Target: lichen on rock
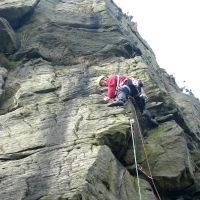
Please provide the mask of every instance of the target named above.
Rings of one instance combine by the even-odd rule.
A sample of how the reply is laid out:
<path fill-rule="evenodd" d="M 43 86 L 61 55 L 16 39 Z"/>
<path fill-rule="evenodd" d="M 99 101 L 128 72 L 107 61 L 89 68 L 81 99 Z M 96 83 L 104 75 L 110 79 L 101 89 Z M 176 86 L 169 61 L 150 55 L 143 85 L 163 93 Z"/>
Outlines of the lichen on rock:
<path fill-rule="evenodd" d="M 121 107 L 108 107 L 102 96 L 107 91 L 96 84 L 97 77 L 101 75 L 123 74 L 129 76 L 133 76 L 143 80 L 145 91 L 148 97 L 147 107 L 156 117 L 160 127 L 149 129 L 144 118 L 136 107 L 140 128 L 135 128 L 136 145 L 138 167 L 142 166 L 143 171 L 139 170 L 139 177 L 142 200 L 157 199 L 157 195 L 149 175 L 146 153 L 156 187 L 163 200 L 186 199 L 199 199 L 199 174 L 200 162 L 199 158 L 200 104 L 195 97 L 183 94 L 173 78 L 158 66 L 153 52 L 149 45 L 142 38 L 132 23 L 111 0 L 78 0 L 74 1 L 62 0 L 25 1 L 21 0 L 5 0 L 0 3 L 0 16 L 8 20 L 15 29 L 15 33 L 21 44 L 19 48 L 11 48 L 10 55 L 2 55 L 7 64 L 14 67 L 0 68 L 0 82 L 2 94 L 0 100 L 0 195 L 2 199 L 7 200 L 25 199 L 29 200 L 66 199 L 72 200 L 85 199 L 91 200 L 100 199 L 121 200 L 138 199 L 138 189 L 130 124 L 133 115 L 127 103 Z M 144 149 L 139 136 L 139 130 L 144 135 Z M 9 15 L 10 10 L 13 14 Z"/>

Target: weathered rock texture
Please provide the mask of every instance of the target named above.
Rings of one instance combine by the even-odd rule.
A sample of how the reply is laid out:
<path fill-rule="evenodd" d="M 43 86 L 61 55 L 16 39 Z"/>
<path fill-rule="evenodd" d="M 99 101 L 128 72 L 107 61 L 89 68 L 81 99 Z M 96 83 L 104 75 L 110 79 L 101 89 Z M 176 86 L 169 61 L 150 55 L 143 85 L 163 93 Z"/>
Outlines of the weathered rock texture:
<path fill-rule="evenodd" d="M 1 96 L 2 95 L 4 91 L 3 88 L 5 81 L 5 77 L 7 73 L 7 70 L 4 68 L 0 67 L 0 98 Z"/>
<path fill-rule="evenodd" d="M 44 200 L 51 199 L 126 200 L 139 199 L 129 121 L 132 116 L 129 106 L 111 108 L 101 99 L 103 90 L 97 86 L 95 81 L 98 76 L 102 74 L 110 75 L 114 73 L 136 76 L 145 82 L 145 90 L 149 99 L 147 106 L 155 115 L 160 124 L 158 128 L 150 129 L 145 125 L 145 121 L 138 112 L 139 119 L 145 139 L 145 147 L 151 170 L 158 192 L 163 200 L 187 199 L 200 200 L 200 103 L 195 97 L 183 94 L 177 85 L 174 79 L 158 66 L 153 51 L 136 30 L 134 22 L 129 21 L 111 0 L 78 0 L 74 1 L 64 0 L 18 1 L 10 0 L 0 2 L 0 16 L 2 16 L 12 24 L 20 24 L 20 28 L 15 30 L 21 45 L 17 52 L 10 56 L 12 66 L 7 75 L 5 70 L 0 72 L 2 93 L 0 104 L 0 197 L 4 200 Z M 156 193 L 151 181 L 140 171 L 140 180 L 142 200 L 157 200 Z M 144 149 L 141 145 L 141 141 L 137 140 L 138 161 L 145 173 L 149 175 Z M 12 19 L 6 9 L 16 13 Z M 16 15 L 22 6 L 24 13 Z M 28 11 L 29 19 L 25 16 Z M 135 134 L 140 134 L 136 130 Z"/>
<path fill-rule="evenodd" d="M 3 18 L 0 18 L 0 52 L 7 53 L 5 54 L 10 54 L 16 51 L 18 46 L 18 43 L 15 33 L 9 24 L 8 21 Z"/>
<path fill-rule="evenodd" d="M 32 13 L 32 12 L 39 1 L 40 0 L 1 0 L 0 3 L 0 16 L 7 19 L 14 28 L 16 28 L 23 24 L 30 16 Z"/>

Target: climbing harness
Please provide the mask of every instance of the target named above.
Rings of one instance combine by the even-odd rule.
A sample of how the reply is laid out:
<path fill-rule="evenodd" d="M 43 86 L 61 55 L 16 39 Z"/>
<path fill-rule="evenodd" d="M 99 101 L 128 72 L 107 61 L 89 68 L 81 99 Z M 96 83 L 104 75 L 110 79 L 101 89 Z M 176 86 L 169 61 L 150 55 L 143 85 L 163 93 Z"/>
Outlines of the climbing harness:
<path fill-rule="evenodd" d="M 134 119 L 130 119 L 131 131 L 133 144 L 134 156 L 136 169 L 137 181 L 138 187 L 139 199 L 142 200 L 141 195 L 140 185 L 139 176 L 137 162 L 136 149 L 135 145 L 135 141 L 133 133 L 133 129 Z"/>
<path fill-rule="evenodd" d="M 129 95 L 131 93 L 131 89 L 129 88 L 130 87 L 124 84 L 128 79 L 129 78 L 125 78 L 120 84 L 119 75 L 116 75 L 117 79 L 116 86 L 116 90 L 119 91 L 123 89 L 123 88 L 127 88 L 129 92 Z"/>
<path fill-rule="evenodd" d="M 149 172 L 149 175 L 146 174 L 142 169 L 143 168 L 138 167 L 137 165 L 135 145 L 135 142 L 133 133 L 132 134 L 132 138 L 134 142 L 133 141 L 134 145 L 134 152 L 135 164 L 137 167 L 136 168 L 136 172 L 138 175 L 138 168 L 139 170 L 141 169 L 143 174 L 147 176 L 150 179 L 155 191 L 157 196 L 159 200 L 161 200 L 161 198 L 154 182 L 150 167 L 146 151 L 145 147 L 144 142 L 143 136 L 141 130 L 137 116 L 137 114 L 134 106 L 132 102 L 132 97 L 129 97 L 128 100 L 131 107 L 132 115 L 133 113 L 133 118 L 135 118 L 135 120 L 138 130 L 140 138 L 142 142 L 143 149 L 144 151 L 145 157 L 147 164 Z M 133 132 L 133 123 L 131 125 L 131 132 Z M 140 188 L 139 191 L 140 193 Z M 139 188 L 139 185 L 138 186 Z"/>

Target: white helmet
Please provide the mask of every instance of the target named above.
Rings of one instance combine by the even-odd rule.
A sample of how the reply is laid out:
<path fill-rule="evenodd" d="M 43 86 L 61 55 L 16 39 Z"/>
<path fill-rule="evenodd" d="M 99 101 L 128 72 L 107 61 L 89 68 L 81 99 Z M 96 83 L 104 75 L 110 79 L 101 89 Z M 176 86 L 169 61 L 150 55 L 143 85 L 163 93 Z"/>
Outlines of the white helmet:
<path fill-rule="evenodd" d="M 100 84 L 101 80 L 105 78 L 105 77 L 106 76 L 102 75 L 98 77 L 96 81 L 96 82 L 100 87 L 101 85 Z"/>

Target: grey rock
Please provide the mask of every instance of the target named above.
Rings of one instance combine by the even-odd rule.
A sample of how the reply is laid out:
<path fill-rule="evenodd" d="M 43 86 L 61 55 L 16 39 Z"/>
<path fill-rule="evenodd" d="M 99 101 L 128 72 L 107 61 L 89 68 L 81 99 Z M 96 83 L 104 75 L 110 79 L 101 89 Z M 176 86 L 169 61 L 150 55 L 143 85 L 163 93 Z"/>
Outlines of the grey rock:
<path fill-rule="evenodd" d="M 2 17 L 6 19 L 10 23 L 13 28 L 19 27 L 20 25 L 24 23 L 24 22 L 29 16 L 39 1 L 40 0 L 1 0 L 0 5 L 0 17 Z"/>
<path fill-rule="evenodd" d="M 12 27 L 11 27 L 6 19 L 0 17 L 0 52 L 2 52 L 8 54 L 14 53 L 17 49 L 19 45 L 17 38 L 14 31 L 13 31 Z"/>
<path fill-rule="evenodd" d="M 160 121 L 159 127 L 150 130 L 143 126 L 144 121 L 138 111 L 137 116 L 141 126 L 141 131 L 145 133 L 144 147 L 139 136 L 139 127 L 135 127 L 136 142 L 138 162 L 143 168 L 144 172 L 149 175 L 144 152 L 145 147 L 153 177 L 162 199 L 195 198 L 194 195 L 199 193 L 199 136 L 200 104 L 194 97 L 182 94 L 174 79 L 158 66 L 153 52 L 147 43 L 141 37 L 131 22 L 126 19 L 118 7 L 109 0 L 100 1 L 96 0 L 52 1 L 43 0 L 36 5 L 36 1 L 27 1 L 23 3 L 31 3 L 29 9 L 35 9 L 30 18 L 23 26 L 16 31 L 21 43 L 20 49 L 12 57 L 20 61 L 16 68 L 1 72 L 4 95 L 0 102 L 0 195 L 2 199 L 41 199 L 113 199 L 138 199 L 138 190 L 135 169 L 135 163 L 130 128 L 130 120 L 133 116 L 128 107 L 108 107 L 104 101 L 102 93 L 107 92 L 105 88 L 99 88 L 96 83 L 96 79 L 100 74 L 110 75 L 115 73 L 136 76 L 144 81 L 145 92 L 149 98 L 149 108 Z M 142 199 L 156 199 L 151 182 L 140 170 L 140 176 Z M 142 52 L 142 56 L 133 54 L 136 46 Z M 14 1 L 9 1 L 9 6 L 14 5 Z M 16 19 L 21 21 L 22 14 Z M 15 4 L 17 10 L 19 4 Z M 158 104 L 152 102 L 163 102 Z"/>
<path fill-rule="evenodd" d="M 17 58 L 26 57 L 36 58 L 40 57 L 58 64 L 70 65 L 83 63 L 89 61 L 94 63 L 101 59 L 107 59 L 110 57 L 114 57 L 122 55 L 122 54 L 127 57 L 131 56 L 138 51 L 137 47 L 132 41 L 132 37 L 130 28 L 124 26 L 125 21 L 117 21 L 116 16 L 120 14 L 119 8 L 113 6 L 113 4 L 109 1 L 98 1 L 88 0 L 72 2 L 73 1 L 62 1 L 57 0 L 53 1 L 42 1 L 38 4 L 36 9 L 31 18 L 31 21 L 26 23 L 26 24 L 19 32 L 19 36 L 21 39 L 22 46 L 19 52 L 15 55 Z M 106 9 L 110 10 L 108 13 Z"/>
<path fill-rule="evenodd" d="M 3 87 L 5 82 L 5 78 L 7 78 L 7 70 L 5 68 L 1 67 L 0 68 L 0 98 L 3 92 Z"/>
<path fill-rule="evenodd" d="M 13 159 L 11 163 L 7 162 L 1 163 L 2 172 L 1 181 L 1 198 L 6 200 L 23 199 L 31 200 L 43 198 L 56 199 L 62 198 L 73 199 L 80 197 L 84 199 L 120 199 L 124 200 L 133 198 L 137 200 L 138 196 L 136 187 L 136 181 L 122 165 L 116 160 L 108 147 L 104 146 L 99 147 L 94 145 L 82 145 L 79 147 L 76 145 L 72 145 L 71 147 L 61 146 L 50 148 L 38 148 L 34 154 L 28 156 L 24 154 L 24 158 L 20 161 L 16 158 L 16 160 Z M 143 199 L 148 200 L 149 198 L 156 199 L 148 183 L 141 179 L 141 190 L 143 195 Z"/>
<path fill-rule="evenodd" d="M 183 130 L 173 121 L 167 122 L 157 128 L 157 130 L 151 131 L 148 140 L 148 144 L 145 145 L 148 150 L 148 157 L 150 164 L 153 176 L 155 176 L 155 179 L 158 179 L 160 183 L 160 187 L 166 192 L 172 193 L 174 189 L 176 191 L 180 191 L 190 186 L 194 183 L 194 179 L 195 179 L 193 171 L 194 171 L 191 156 L 187 147 L 187 143 L 182 134 L 184 134 Z M 146 161 L 144 163 L 146 170 L 148 170 L 147 166 Z M 181 182 L 179 181 L 181 176 Z"/>

